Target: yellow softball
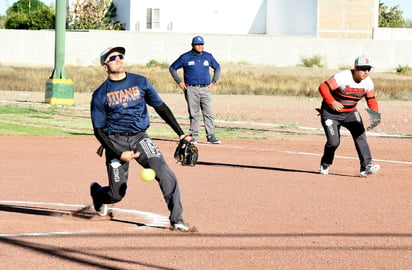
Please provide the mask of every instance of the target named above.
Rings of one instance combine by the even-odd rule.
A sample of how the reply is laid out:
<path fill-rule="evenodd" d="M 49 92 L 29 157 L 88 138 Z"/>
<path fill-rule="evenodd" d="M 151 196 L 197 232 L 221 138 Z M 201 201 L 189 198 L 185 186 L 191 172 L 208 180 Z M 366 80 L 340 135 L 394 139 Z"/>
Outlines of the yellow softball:
<path fill-rule="evenodd" d="M 140 176 L 142 180 L 142 181 L 149 182 L 153 180 L 154 178 L 155 180 L 156 175 L 155 171 L 153 169 L 149 168 L 146 168 L 142 170 Z"/>

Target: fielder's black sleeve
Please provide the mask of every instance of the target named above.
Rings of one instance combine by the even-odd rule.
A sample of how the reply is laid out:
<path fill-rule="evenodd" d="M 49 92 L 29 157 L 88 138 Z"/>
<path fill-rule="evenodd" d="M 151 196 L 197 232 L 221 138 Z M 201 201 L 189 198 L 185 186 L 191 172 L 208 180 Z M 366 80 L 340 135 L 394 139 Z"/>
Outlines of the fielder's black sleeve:
<path fill-rule="evenodd" d="M 105 149 L 107 151 L 109 151 L 115 154 L 119 160 L 122 153 L 116 149 L 114 147 L 109 138 L 104 131 L 104 129 L 102 128 L 94 128 L 94 134 L 95 136 Z"/>
<path fill-rule="evenodd" d="M 169 108 L 164 102 L 163 104 L 159 106 L 154 108 L 158 115 L 172 128 L 179 137 L 184 134 L 184 133 L 177 121 L 175 117 Z"/>

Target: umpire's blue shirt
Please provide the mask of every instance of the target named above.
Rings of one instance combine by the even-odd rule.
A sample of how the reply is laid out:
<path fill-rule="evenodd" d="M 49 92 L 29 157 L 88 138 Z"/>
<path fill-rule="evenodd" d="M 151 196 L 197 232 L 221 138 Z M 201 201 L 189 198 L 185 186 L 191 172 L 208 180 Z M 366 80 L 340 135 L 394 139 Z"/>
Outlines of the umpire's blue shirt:
<path fill-rule="evenodd" d="M 130 73 L 126 73 L 126 78 L 119 81 L 113 81 L 109 79 L 105 80 L 101 86 L 93 93 L 91 105 L 91 115 L 92 123 L 94 128 L 104 128 L 107 134 L 122 133 L 128 132 L 133 133 L 138 133 L 146 131 L 150 124 L 149 114 L 146 104 L 154 107 L 158 107 L 164 103 L 154 88 L 144 76 Z"/>
<path fill-rule="evenodd" d="M 184 82 L 190 85 L 207 85 L 211 83 L 209 68 L 216 70 L 221 69 L 219 64 L 210 53 L 204 51 L 200 53 L 196 53 L 195 51 L 191 50 L 181 55 L 170 67 L 175 70 L 183 68 Z"/>

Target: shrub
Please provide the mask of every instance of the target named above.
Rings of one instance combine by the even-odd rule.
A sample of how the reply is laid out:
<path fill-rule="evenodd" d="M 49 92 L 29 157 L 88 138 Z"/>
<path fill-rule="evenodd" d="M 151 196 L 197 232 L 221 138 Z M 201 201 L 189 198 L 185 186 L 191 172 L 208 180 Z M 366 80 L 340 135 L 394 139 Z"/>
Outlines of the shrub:
<path fill-rule="evenodd" d="M 146 65 L 146 67 L 153 67 L 168 68 L 169 64 L 167 63 L 158 62 L 158 61 L 153 59 L 149 61 Z"/>
<path fill-rule="evenodd" d="M 411 73 L 412 69 L 407 65 L 404 66 L 398 65 L 397 69 L 396 67 L 396 72 L 402 74 L 406 74 Z"/>
<path fill-rule="evenodd" d="M 313 55 L 315 56 L 304 58 L 306 57 L 302 57 L 301 59 L 302 63 L 301 66 L 308 67 L 315 67 L 315 66 L 319 67 L 323 67 L 322 63 L 322 57 L 319 55 Z"/>

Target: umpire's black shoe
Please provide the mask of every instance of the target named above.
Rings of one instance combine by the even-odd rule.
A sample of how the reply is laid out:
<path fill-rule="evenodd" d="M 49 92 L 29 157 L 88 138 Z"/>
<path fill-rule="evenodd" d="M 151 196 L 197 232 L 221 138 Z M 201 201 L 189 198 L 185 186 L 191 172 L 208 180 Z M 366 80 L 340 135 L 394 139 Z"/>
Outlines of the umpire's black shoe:
<path fill-rule="evenodd" d="M 95 194 L 98 189 L 102 187 L 98 184 L 99 183 L 93 182 L 90 186 L 90 194 L 93 200 L 93 202 L 94 208 L 99 216 L 106 216 L 108 212 L 107 205 L 99 202 L 95 199 Z"/>
<path fill-rule="evenodd" d="M 207 137 L 207 143 L 210 144 L 220 144 L 221 142 L 220 140 L 216 139 L 215 135 L 211 135 Z"/>

